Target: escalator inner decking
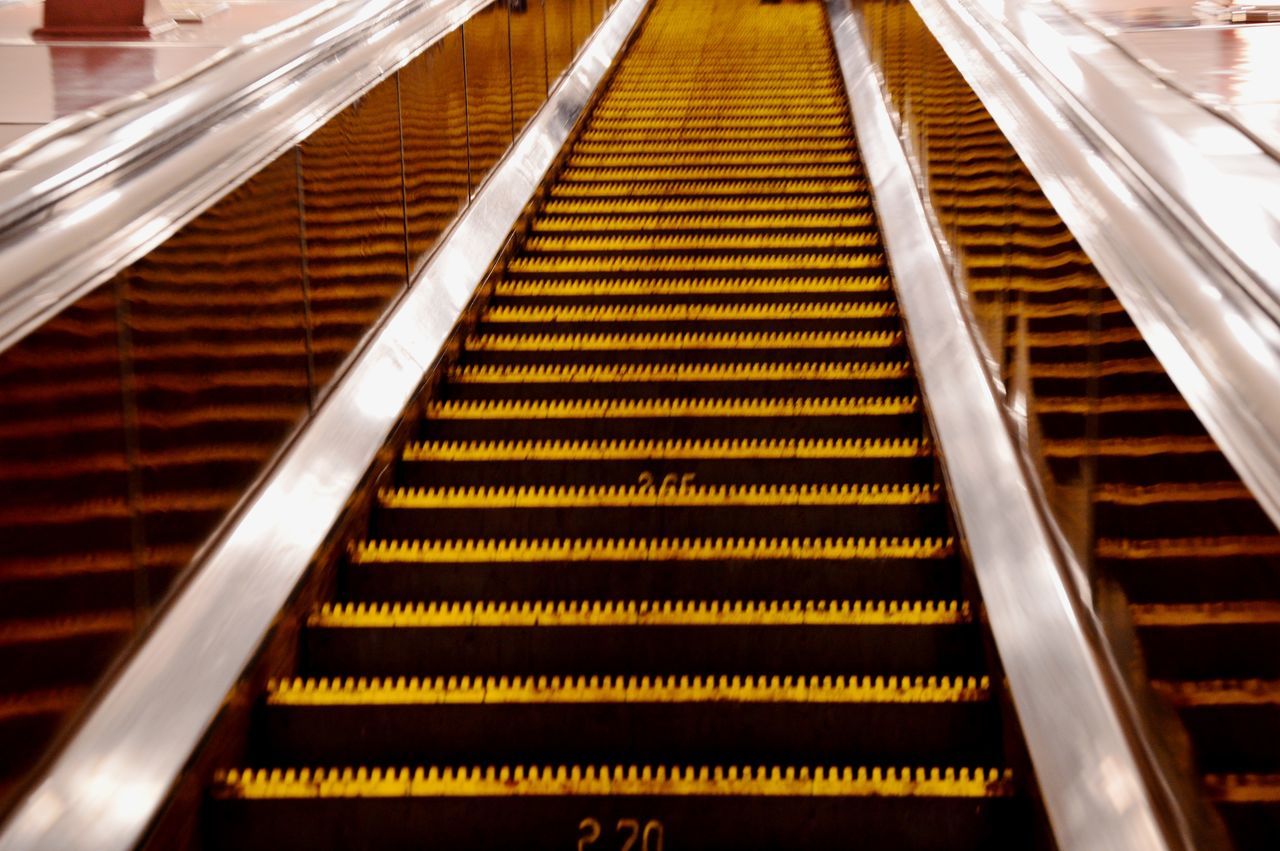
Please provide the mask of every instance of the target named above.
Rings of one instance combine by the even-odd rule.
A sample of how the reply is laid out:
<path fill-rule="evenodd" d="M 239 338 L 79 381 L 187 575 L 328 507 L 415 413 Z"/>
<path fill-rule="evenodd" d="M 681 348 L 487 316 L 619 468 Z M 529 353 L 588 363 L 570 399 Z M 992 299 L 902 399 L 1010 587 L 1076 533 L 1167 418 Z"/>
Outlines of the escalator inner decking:
<path fill-rule="evenodd" d="M 392 484 L 376 494 L 366 540 L 352 541 L 335 599 L 313 610 L 302 627 L 297 677 L 271 683 L 255 720 L 247 768 L 219 772 L 204 816 L 210 848 L 657 848 L 1014 847 L 1030 844 L 1026 780 L 1005 767 L 1005 738 L 973 599 L 968 600 L 913 373 L 821 3 L 657 0 L 571 147 L 462 352 L 426 404 L 419 437 L 405 447 Z"/>

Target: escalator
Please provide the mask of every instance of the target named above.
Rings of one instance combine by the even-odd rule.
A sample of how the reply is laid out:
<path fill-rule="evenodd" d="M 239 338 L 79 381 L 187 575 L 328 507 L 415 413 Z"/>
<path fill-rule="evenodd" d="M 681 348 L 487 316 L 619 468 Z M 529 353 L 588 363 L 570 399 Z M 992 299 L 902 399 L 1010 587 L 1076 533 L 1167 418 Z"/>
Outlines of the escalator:
<path fill-rule="evenodd" d="M 821 4 L 657 0 L 562 160 L 461 349 L 422 402 L 424 416 L 372 504 L 365 536 L 351 539 L 332 594 L 300 622 L 296 675 L 274 679 L 259 697 L 243 765 L 218 769 L 202 817 L 204 848 L 809 848 L 828 847 L 960 848 L 1044 846 L 1034 783 L 1024 763 L 951 523 Z"/>

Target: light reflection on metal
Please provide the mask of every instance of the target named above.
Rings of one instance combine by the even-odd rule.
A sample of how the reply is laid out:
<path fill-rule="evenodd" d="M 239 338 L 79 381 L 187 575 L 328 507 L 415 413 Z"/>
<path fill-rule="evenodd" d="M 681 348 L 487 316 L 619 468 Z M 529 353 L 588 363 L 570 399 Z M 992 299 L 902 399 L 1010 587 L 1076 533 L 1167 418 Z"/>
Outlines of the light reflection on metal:
<path fill-rule="evenodd" d="M 826 0 L 834 39 L 852 104 L 861 155 L 871 185 L 917 369 L 953 500 L 1040 787 L 1059 847 L 1065 849 L 1163 849 L 1172 847 L 1164 834 L 1129 735 L 1113 697 L 1114 683 L 1100 657 L 1100 639 L 1066 577 L 1070 568 L 1047 527 L 984 363 L 978 342 L 959 303 L 915 185 L 914 177 L 871 67 L 859 28 L 846 0 Z"/>
<path fill-rule="evenodd" d="M 61 753 L 20 804 L 0 834 L 0 851 L 127 851 L 138 842 L 177 776 L 303 573 L 444 342 L 599 82 L 642 12 L 646 0 L 621 0 L 578 56 L 576 64 L 518 140 L 365 351 L 339 383 L 239 519 L 184 588 Z M 372 402 L 369 387 L 377 386 L 380 398 Z"/>
<path fill-rule="evenodd" d="M 324 4 L 315 16 L 261 33 L 223 51 L 194 71 L 139 95 L 51 125 L 26 138 L 23 145 L 0 158 L 0 263 L 7 271 L 0 285 L 0 350 L 7 348 L 49 317 L 146 252 L 385 77 L 388 72 L 470 16 L 484 0 L 373 0 Z M 70 219 L 67 215 L 111 191 L 120 195 L 111 209 Z M 386 31 L 383 41 L 371 42 L 371 34 Z"/>
<path fill-rule="evenodd" d="M 964 1 L 910 0 L 975 91 L 1132 318 L 1178 388 L 1273 521 L 1280 523 L 1280 390 L 1280 344 L 1274 344 L 1280 312 L 1280 164 L 1240 132 L 1175 91 L 1151 84 L 1150 74 L 1098 34 L 1045 0 L 1011 0 L 993 5 Z M 1071 89 L 1030 51 L 1026 21 L 1033 18 L 1045 25 L 1037 29 L 1041 50 L 1049 40 L 1083 75 L 1083 82 Z M 1268 348 L 1245 348 L 1235 328 L 1249 326 Z"/>

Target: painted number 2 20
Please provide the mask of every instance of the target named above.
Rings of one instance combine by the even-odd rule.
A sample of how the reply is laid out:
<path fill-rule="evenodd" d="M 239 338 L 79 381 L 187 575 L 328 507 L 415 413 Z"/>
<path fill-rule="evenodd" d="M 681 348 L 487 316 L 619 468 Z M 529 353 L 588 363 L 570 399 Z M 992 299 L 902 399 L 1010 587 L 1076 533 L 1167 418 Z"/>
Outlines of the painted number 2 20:
<path fill-rule="evenodd" d="M 637 819 L 622 819 L 617 822 L 614 835 L 621 840 L 619 851 L 663 851 L 663 825 L 658 820 L 648 820 L 642 825 Z M 602 834 L 601 822 L 593 818 L 584 818 L 579 825 L 578 851 L 584 851 L 599 840 Z"/>

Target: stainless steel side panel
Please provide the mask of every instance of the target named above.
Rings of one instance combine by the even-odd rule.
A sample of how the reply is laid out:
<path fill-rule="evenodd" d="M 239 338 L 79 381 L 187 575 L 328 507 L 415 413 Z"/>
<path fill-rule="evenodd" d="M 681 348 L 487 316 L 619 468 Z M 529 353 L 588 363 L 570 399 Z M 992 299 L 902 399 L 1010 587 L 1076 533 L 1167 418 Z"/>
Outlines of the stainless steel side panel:
<path fill-rule="evenodd" d="M 1095 637 L 1066 579 L 1066 568 L 1039 511 L 999 401 L 929 225 L 906 155 L 895 131 L 848 0 L 826 0 L 833 36 L 850 98 L 861 155 L 870 182 L 913 353 L 955 506 L 1056 838 L 1063 851 L 1168 849 L 1138 762 L 1111 697 Z"/>
<path fill-rule="evenodd" d="M 334 390 L 248 510 L 174 602 L 47 773 L 20 804 L 0 835 L 2 851 L 126 851 L 135 845 L 303 573 L 442 345 L 645 6 L 645 0 L 621 0 L 586 46 L 568 74 L 503 161 L 357 364 Z"/>

